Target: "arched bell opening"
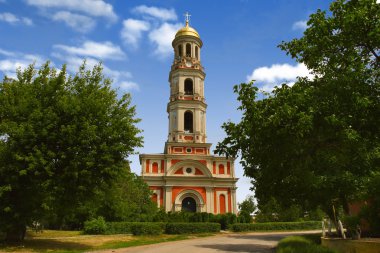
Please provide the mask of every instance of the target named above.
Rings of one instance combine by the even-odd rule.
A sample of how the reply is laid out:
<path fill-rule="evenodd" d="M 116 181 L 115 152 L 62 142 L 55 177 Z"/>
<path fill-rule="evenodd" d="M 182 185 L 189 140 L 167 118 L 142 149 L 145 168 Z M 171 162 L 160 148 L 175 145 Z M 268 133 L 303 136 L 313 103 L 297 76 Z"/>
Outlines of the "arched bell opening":
<path fill-rule="evenodd" d="M 192 44 L 188 43 L 186 45 L 186 57 L 191 57 L 191 45 Z"/>
<path fill-rule="evenodd" d="M 179 45 L 178 48 L 178 56 L 181 57 L 183 56 L 183 52 L 182 45 Z"/>
<path fill-rule="evenodd" d="M 189 111 L 186 111 L 184 115 L 184 131 L 189 133 L 193 133 L 193 113 Z"/>
<path fill-rule="evenodd" d="M 190 78 L 186 79 L 184 83 L 184 87 L 185 95 L 193 95 L 194 92 L 193 83 L 192 79 L 188 79 Z"/>

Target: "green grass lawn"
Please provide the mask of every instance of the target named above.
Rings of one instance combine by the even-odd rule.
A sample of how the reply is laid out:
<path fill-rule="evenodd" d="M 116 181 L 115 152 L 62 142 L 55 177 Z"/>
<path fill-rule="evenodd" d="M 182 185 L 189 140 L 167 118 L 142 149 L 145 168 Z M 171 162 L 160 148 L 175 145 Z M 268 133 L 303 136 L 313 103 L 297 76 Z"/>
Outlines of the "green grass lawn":
<path fill-rule="evenodd" d="M 278 245 L 276 251 L 276 253 L 336 253 L 336 251 L 331 250 L 320 245 L 320 235 L 318 234 L 310 234 L 312 235 L 293 236 L 287 237 L 281 240 Z"/>
<path fill-rule="evenodd" d="M 184 240 L 187 239 L 207 236 L 211 236 L 212 234 L 179 235 L 169 235 L 147 236 L 117 235 L 83 235 L 78 231 L 65 231 L 45 230 L 41 233 L 37 233 L 28 231 L 27 236 L 22 245 L 14 245 L 0 244 L 0 252 L 39 252 L 66 253 L 83 252 L 91 250 L 112 249 L 135 246 L 151 244 L 170 241 Z"/>

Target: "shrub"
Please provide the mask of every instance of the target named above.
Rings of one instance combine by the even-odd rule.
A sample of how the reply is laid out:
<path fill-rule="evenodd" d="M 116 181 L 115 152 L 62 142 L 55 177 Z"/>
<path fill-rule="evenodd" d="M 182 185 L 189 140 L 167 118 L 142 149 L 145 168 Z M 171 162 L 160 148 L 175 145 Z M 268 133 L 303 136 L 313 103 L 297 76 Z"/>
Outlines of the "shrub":
<path fill-rule="evenodd" d="M 287 230 L 303 230 L 320 229 L 321 227 L 321 222 L 319 221 L 307 221 L 303 222 L 278 222 L 258 223 L 254 223 L 250 224 L 246 223 L 237 223 L 230 226 L 230 229 L 235 232 L 250 231 L 266 231 Z"/>
<path fill-rule="evenodd" d="M 237 222 L 237 217 L 235 214 L 229 213 L 225 213 L 227 214 L 221 214 L 213 215 L 210 221 L 219 223 L 221 225 L 221 229 L 224 230 L 228 229 L 228 227 L 232 224 L 238 223 Z"/>
<path fill-rule="evenodd" d="M 209 223 L 203 222 L 205 223 L 201 223 L 197 222 L 199 223 L 167 223 L 165 232 L 168 234 L 183 234 L 202 233 L 215 232 L 219 232 L 222 226 L 218 223 Z"/>
<path fill-rule="evenodd" d="M 161 234 L 165 229 L 165 223 L 157 222 L 108 222 L 107 225 L 107 229 L 106 233 L 109 234 L 124 234 L 145 235 L 154 235 Z"/>
<path fill-rule="evenodd" d="M 310 240 L 302 236 L 291 236 L 285 238 L 281 240 L 277 246 L 276 253 L 308 253 L 335 253 L 335 251 L 331 250 L 320 245 L 318 245 Z"/>
<path fill-rule="evenodd" d="M 153 221 L 156 222 L 167 222 L 168 220 L 168 215 L 164 209 L 162 208 L 160 208 L 156 213 L 153 218 Z"/>
<path fill-rule="evenodd" d="M 143 222 L 137 223 L 137 222 L 133 224 L 132 223 L 131 230 L 133 235 L 157 235 L 162 234 L 164 229 L 163 228 L 162 224 L 158 223 L 147 222 Z"/>
<path fill-rule="evenodd" d="M 131 228 L 134 223 L 135 222 L 107 222 L 107 229 L 106 233 L 109 234 L 131 234 L 132 232 Z"/>
<path fill-rule="evenodd" d="M 84 223 L 84 233 L 87 234 L 105 234 L 107 229 L 107 225 L 103 217 L 99 216 L 98 218 L 89 220 Z"/>
<path fill-rule="evenodd" d="M 246 211 L 241 211 L 239 214 L 238 219 L 238 223 L 252 223 L 253 220 L 250 214 L 251 213 L 249 213 Z"/>
<path fill-rule="evenodd" d="M 167 213 L 168 217 L 168 222 L 189 222 L 190 220 L 190 216 L 191 218 L 194 214 L 189 212 L 185 212 L 179 211 L 181 212 L 169 212 Z"/>

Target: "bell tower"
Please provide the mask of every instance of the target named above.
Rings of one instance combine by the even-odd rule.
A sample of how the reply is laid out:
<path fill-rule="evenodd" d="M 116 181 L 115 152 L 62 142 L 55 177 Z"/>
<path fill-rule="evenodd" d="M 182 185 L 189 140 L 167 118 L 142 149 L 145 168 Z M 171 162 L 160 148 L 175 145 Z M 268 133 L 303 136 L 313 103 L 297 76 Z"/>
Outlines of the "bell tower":
<path fill-rule="evenodd" d="M 190 15 L 186 13 L 186 25 L 176 33 L 175 37 L 172 43 L 174 51 L 174 58 L 169 75 L 170 91 L 170 98 L 167 107 L 169 122 L 169 128 L 168 139 L 166 144 L 165 153 L 171 153 L 167 149 L 173 144 L 177 144 L 176 146 L 181 143 L 188 146 L 194 146 L 190 144 L 196 144 L 206 143 L 206 110 L 207 106 L 205 102 L 204 89 L 205 72 L 201 62 L 201 49 L 203 44 L 197 31 L 189 25 L 189 19 Z"/>
<path fill-rule="evenodd" d="M 170 94 L 167 109 L 169 122 L 168 133 L 168 138 L 165 144 L 164 153 L 156 154 L 140 154 L 141 172 L 142 178 L 149 186 L 152 192 L 152 200 L 167 212 L 180 211 L 219 213 L 237 213 L 236 202 L 236 180 L 234 168 L 234 159 L 210 154 L 211 143 L 207 143 L 206 134 L 206 110 L 207 106 L 205 102 L 204 89 L 205 72 L 201 62 L 201 50 L 203 43 L 197 31 L 189 25 L 190 14 L 186 13 L 185 26 L 178 30 L 172 42 L 174 57 L 169 74 Z"/>

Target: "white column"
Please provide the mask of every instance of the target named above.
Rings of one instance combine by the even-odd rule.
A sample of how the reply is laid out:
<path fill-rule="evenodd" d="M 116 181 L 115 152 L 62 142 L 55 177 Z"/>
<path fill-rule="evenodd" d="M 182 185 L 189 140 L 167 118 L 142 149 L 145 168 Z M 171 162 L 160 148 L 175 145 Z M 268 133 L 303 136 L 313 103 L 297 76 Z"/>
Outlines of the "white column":
<path fill-rule="evenodd" d="M 231 194 L 231 198 L 232 204 L 231 202 L 232 208 L 231 212 L 235 214 L 237 214 L 236 196 L 236 187 L 234 187 L 230 189 Z"/>
<path fill-rule="evenodd" d="M 173 208 L 172 199 L 172 187 L 170 186 L 165 186 L 165 193 L 164 197 L 165 209 L 166 212 L 173 211 L 172 208 Z"/>
<path fill-rule="evenodd" d="M 213 199 L 213 194 L 212 187 L 205 187 L 206 189 L 206 209 L 205 211 L 209 213 L 213 213 L 214 202 Z"/>

